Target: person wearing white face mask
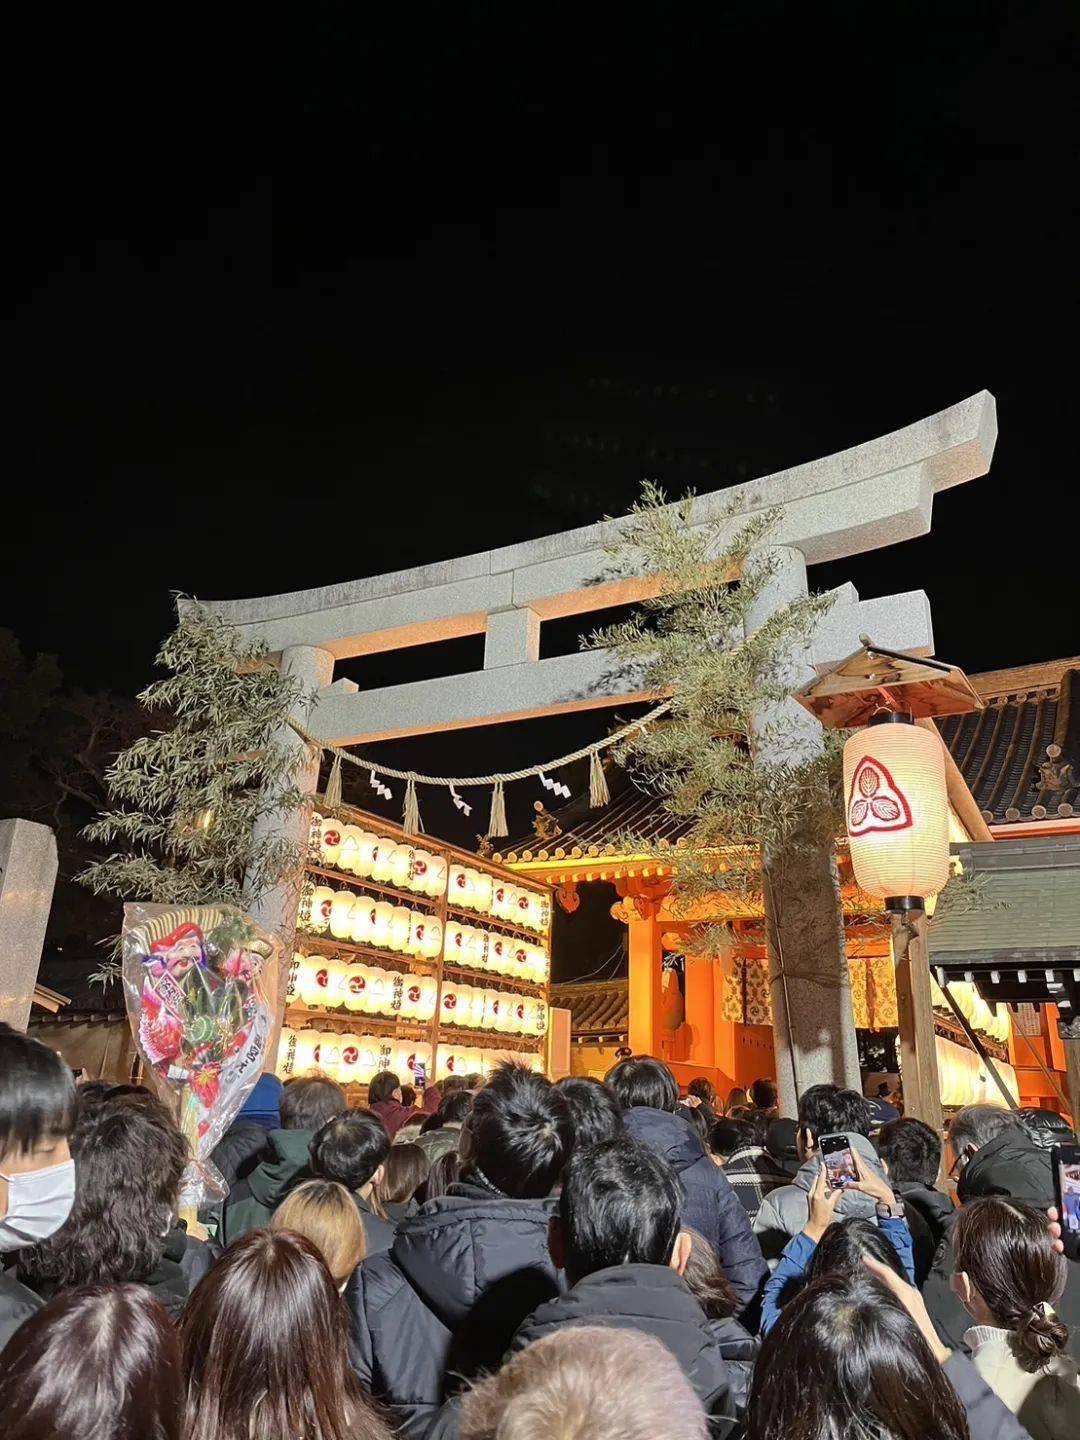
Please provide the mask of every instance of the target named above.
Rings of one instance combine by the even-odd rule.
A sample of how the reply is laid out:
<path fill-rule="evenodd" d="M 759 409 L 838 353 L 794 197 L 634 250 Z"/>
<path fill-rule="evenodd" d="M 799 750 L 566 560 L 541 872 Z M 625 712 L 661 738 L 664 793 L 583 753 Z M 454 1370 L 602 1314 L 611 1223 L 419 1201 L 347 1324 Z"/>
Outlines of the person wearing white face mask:
<path fill-rule="evenodd" d="M 64 1062 L 43 1044 L 0 1022 L 0 1258 L 48 1238 L 63 1226 L 72 1208 L 75 1191 L 74 1167 L 68 1147 L 77 1107 L 73 1076 Z M 40 1308 L 41 1299 L 0 1267 L 0 1350 L 23 1321 Z"/>

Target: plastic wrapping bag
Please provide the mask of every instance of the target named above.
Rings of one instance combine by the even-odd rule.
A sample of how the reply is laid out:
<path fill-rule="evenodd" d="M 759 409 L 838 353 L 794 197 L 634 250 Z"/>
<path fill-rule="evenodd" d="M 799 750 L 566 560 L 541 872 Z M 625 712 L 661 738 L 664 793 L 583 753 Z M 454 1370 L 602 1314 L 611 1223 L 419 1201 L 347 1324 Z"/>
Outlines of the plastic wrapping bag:
<path fill-rule="evenodd" d="M 199 1207 L 222 1197 L 228 1188 L 208 1158 L 259 1079 L 275 1038 L 277 984 L 281 952 L 278 940 L 233 906 L 183 907 L 132 903 L 124 907 L 122 970 L 126 1005 L 135 1040 L 154 1085 L 175 1116 L 188 1143 L 191 1158 L 182 1183 L 181 1206 Z"/>

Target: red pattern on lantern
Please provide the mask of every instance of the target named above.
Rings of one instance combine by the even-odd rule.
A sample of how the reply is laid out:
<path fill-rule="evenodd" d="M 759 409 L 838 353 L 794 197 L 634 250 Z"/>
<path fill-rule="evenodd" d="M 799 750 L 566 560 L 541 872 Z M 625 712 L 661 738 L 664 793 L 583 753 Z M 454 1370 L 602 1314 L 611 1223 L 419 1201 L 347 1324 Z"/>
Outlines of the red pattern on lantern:
<path fill-rule="evenodd" d="M 885 833 L 909 828 L 913 824 L 910 806 L 905 796 L 884 764 L 871 755 L 866 755 L 860 761 L 853 773 L 848 802 L 847 826 L 849 835 L 855 837 L 871 833 Z"/>

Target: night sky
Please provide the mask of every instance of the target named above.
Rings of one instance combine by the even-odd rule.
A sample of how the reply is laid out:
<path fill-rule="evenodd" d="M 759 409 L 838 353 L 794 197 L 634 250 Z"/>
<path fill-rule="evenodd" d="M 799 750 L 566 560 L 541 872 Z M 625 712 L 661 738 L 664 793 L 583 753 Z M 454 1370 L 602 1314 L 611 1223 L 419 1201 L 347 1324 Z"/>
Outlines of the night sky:
<path fill-rule="evenodd" d="M 3 613 L 27 649 L 57 653 L 69 682 L 131 693 L 145 682 L 177 588 L 209 599 L 271 593 L 376 573 L 546 534 L 625 510 L 646 474 L 671 491 L 715 489 L 860 442 L 989 387 L 998 398 L 1001 433 L 991 475 L 938 497 L 930 537 L 810 572 L 819 587 L 852 579 L 864 597 L 921 586 L 931 594 L 939 654 L 973 671 L 1080 651 L 1076 610 L 1075 128 L 1070 113 L 1075 39 L 1066 5 L 805 6 L 763 4 L 686 7 L 304 6 L 278 31 L 264 18 L 154 31 L 143 15 L 26 37 L 14 83 L 21 119 L 6 189 L 18 259 Z M 531 762 L 596 736 L 608 717 L 596 714 L 379 747 L 438 772 Z M 371 659 L 348 673 L 370 686 L 476 666 L 479 648 Z M 429 825 L 453 835 L 454 814 L 433 801 Z M 574 634 L 551 632 L 548 652 L 574 647 Z M 528 796 L 515 798 L 511 824 L 528 823 Z"/>

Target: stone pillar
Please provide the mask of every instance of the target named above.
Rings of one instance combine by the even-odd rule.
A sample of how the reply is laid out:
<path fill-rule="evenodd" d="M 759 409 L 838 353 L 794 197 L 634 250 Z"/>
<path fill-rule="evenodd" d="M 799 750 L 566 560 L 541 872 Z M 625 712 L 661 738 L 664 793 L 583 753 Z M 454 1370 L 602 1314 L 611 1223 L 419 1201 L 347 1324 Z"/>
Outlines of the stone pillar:
<path fill-rule="evenodd" d="M 487 618 L 485 641 L 484 669 L 488 670 L 539 660 L 540 630 L 541 621 L 538 613 L 526 607 L 490 612 Z"/>
<path fill-rule="evenodd" d="M 807 844 L 761 855 L 777 1075 L 782 1115 L 795 1116 L 798 1095 L 813 1084 L 829 1082 L 861 1090 L 834 843 Z M 822 738 L 819 722 L 791 698 L 765 710 L 756 720 L 757 764 L 768 767 L 810 760 L 821 750 Z M 776 570 L 751 607 L 745 619 L 745 634 L 750 636 L 776 610 L 807 592 L 806 565 L 801 552 L 788 547 L 775 547 L 763 553 L 775 562 Z M 814 674 L 808 653 L 793 651 L 784 679 L 793 690 Z"/>
<path fill-rule="evenodd" d="M 307 729 L 313 713 L 315 692 L 332 681 L 334 657 L 328 650 L 310 646 L 291 646 L 282 651 L 281 671 L 302 681 L 303 691 L 292 713 L 295 720 Z M 289 964 L 302 879 L 299 871 L 262 896 L 250 909 L 257 922 L 281 938 L 284 962 Z M 262 816 L 255 825 L 254 836 L 257 841 L 272 836 L 280 836 L 294 843 L 306 844 L 311 806 L 305 804 L 292 813 Z M 298 763 L 296 784 L 305 796 L 314 793 L 318 780 L 319 760 L 290 726 L 283 725 L 274 739 L 296 752 Z M 283 1014 L 285 986 L 278 984 L 279 1021 Z M 266 1067 L 271 1069 L 275 1057 L 268 1054 Z"/>
<path fill-rule="evenodd" d="M 23 1032 L 27 1025 L 42 952 L 58 866 L 55 838 L 50 827 L 21 819 L 0 820 L 0 1020 Z"/>

